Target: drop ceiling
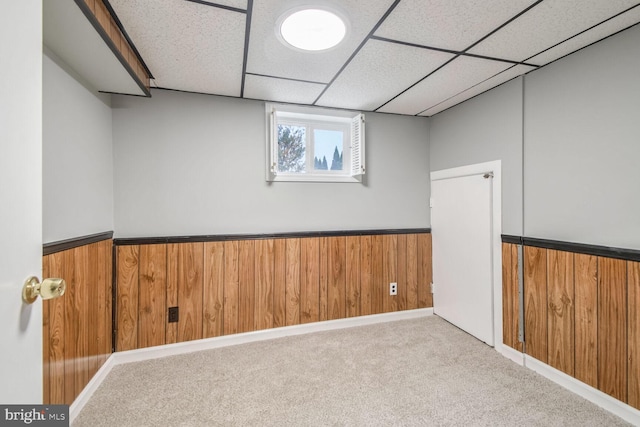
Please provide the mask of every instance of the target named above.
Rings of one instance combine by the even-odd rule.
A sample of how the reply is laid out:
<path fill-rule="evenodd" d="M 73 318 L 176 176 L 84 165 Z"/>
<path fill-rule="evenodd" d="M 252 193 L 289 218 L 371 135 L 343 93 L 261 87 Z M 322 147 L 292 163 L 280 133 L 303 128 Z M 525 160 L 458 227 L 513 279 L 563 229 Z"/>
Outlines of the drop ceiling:
<path fill-rule="evenodd" d="M 431 116 L 518 76 L 536 69 L 640 22 L 640 2 L 620 0 L 342 0 L 109 0 L 110 4 L 153 76 L 152 87 L 253 99 L 409 115 Z M 337 10 L 348 19 L 348 37 L 337 47 L 324 52 L 305 53 L 285 46 L 276 35 L 276 22 L 289 9 L 311 3 Z"/>

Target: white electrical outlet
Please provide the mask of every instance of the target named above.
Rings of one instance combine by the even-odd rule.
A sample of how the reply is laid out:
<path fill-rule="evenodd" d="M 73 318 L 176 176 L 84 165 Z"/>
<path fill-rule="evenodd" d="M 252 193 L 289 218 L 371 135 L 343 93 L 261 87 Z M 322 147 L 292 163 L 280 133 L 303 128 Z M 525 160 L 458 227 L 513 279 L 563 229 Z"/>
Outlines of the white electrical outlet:
<path fill-rule="evenodd" d="M 397 295 L 397 283 L 395 282 L 391 282 L 390 285 L 390 295 Z"/>

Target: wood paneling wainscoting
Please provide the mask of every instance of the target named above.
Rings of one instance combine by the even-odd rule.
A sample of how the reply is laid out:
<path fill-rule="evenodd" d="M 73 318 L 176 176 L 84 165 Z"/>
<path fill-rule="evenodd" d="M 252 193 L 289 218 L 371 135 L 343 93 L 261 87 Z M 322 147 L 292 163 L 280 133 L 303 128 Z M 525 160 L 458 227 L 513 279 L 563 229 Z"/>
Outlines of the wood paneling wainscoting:
<path fill-rule="evenodd" d="M 65 295 L 56 299 L 43 301 L 43 403 L 48 404 L 71 404 L 112 352 L 112 232 L 45 245 L 43 260 L 43 277 L 57 277 L 65 279 L 67 286 Z"/>
<path fill-rule="evenodd" d="M 419 308 L 432 307 L 431 283 L 431 236 L 429 231 L 346 232 L 342 235 L 319 233 L 309 236 L 282 235 L 266 236 L 212 236 L 201 238 L 116 239 L 117 288 L 116 293 L 116 350 L 120 351 L 191 340 L 312 322 Z M 169 307 L 179 307 L 179 321 L 169 323 L 168 312 Z M 389 296 L 389 282 L 398 282 L 398 295 Z"/>
<path fill-rule="evenodd" d="M 621 401 L 640 410 L 640 251 L 616 249 L 524 238 L 524 309 L 525 353 Z M 505 344 L 522 352 L 522 343 L 517 341 L 518 320 L 517 265 L 517 244 L 503 242 L 503 292 Z"/>
<path fill-rule="evenodd" d="M 503 310 L 503 343 L 508 346 L 522 352 L 523 346 L 518 337 L 520 324 L 519 315 L 519 307 L 518 262 L 517 245 L 502 242 L 502 288 Z"/>

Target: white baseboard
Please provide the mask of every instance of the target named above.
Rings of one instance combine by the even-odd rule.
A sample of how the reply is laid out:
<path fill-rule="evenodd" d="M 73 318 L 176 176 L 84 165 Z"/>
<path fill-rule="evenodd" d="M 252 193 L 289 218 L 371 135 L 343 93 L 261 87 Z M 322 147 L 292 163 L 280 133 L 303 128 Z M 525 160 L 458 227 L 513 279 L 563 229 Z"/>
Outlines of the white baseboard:
<path fill-rule="evenodd" d="M 375 324 L 393 321 L 413 319 L 433 315 L 433 308 L 418 309 L 363 316 L 304 324 L 263 330 L 165 345 L 113 353 L 98 371 L 76 399 L 70 407 L 70 424 L 75 419 L 114 366 L 121 364 L 130 363 L 212 349 L 285 337 Z"/>
<path fill-rule="evenodd" d="M 333 330 L 399 320 L 403 320 L 433 315 L 433 308 L 427 308 L 363 316 L 311 323 L 256 331 L 178 343 L 114 353 L 116 364 L 135 362 L 205 350 L 266 340 L 323 331 Z"/>
<path fill-rule="evenodd" d="M 528 355 L 524 355 L 524 366 L 555 382 L 576 394 L 586 399 L 632 424 L 640 426 L 640 411 L 566 374 Z"/>
<path fill-rule="evenodd" d="M 112 353 L 96 373 L 70 406 L 69 411 L 70 424 L 72 424 L 75 418 L 89 400 L 95 391 L 107 376 L 115 364 Z"/>
<path fill-rule="evenodd" d="M 506 345 L 502 344 L 499 346 L 494 347 L 500 354 L 521 366 L 524 366 L 524 354 Z"/>

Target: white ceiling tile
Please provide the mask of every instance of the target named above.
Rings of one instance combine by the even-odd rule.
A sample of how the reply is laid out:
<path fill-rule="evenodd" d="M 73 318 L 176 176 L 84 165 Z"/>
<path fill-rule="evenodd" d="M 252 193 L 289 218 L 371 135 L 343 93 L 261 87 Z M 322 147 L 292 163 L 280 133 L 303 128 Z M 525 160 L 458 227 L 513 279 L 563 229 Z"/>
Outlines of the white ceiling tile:
<path fill-rule="evenodd" d="M 247 8 L 247 0 L 198 0 L 201 1 L 215 5 L 219 5 L 228 6 L 240 9 L 246 10 Z"/>
<path fill-rule="evenodd" d="M 233 96 L 239 96 L 241 84 L 246 14 L 181 0 L 155 0 L 151 8 L 148 0 L 110 0 L 112 6 L 155 78 L 155 86 L 190 91 Z"/>
<path fill-rule="evenodd" d="M 318 105 L 367 110 L 372 110 L 378 107 L 406 88 L 431 72 L 453 57 L 454 55 L 437 51 L 406 46 L 382 41 L 370 40 L 318 101 Z"/>
<path fill-rule="evenodd" d="M 543 65 L 564 56 L 626 28 L 640 22 L 640 6 L 629 11 L 569 40 L 534 57 L 526 62 Z"/>
<path fill-rule="evenodd" d="M 319 96 L 325 85 L 281 79 L 259 76 L 248 74 L 245 78 L 245 87 L 244 94 L 245 98 L 249 98 L 272 101 L 281 102 L 305 104 L 311 104 Z"/>
<path fill-rule="evenodd" d="M 434 73 L 378 110 L 384 112 L 414 115 L 422 112 L 482 81 L 510 67 L 513 64 L 464 56 L 457 58 Z"/>
<path fill-rule="evenodd" d="M 314 1 L 314 5 L 329 7 L 339 12 L 349 20 L 349 27 L 347 38 L 335 48 L 320 52 L 302 52 L 286 46 L 276 37 L 276 22 L 284 13 L 300 3 L 289 0 L 255 0 L 253 4 L 247 71 L 252 73 L 312 81 L 320 83 L 328 83 L 336 74 L 391 5 L 393 0 L 378 0 L 374 2 L 363 0 L 353 0 L 346 2 L 323 0 Z"/>
<path fill-rule="evenodd" d="M 478 0 L 462 1 L 440 0 L 402 0 L 376 32 L 377 36 L 428 46 L 461 51 L 488 34 L 493 30 L 503 24 L 536 1 L 530 0 L 502 0 L 494 1 Z"/>
<path fill-rule="evenodd" d="M 420 114 L 420 116 L 431 116 L 444 110 L 460 103 L 497 86 L 516 77 L 535 69 L 534 67 L 523 65 L 516 65 L 454 96 L 434 106 Z"/>
<path fill-rule="evenodd" d="M 336 48 L 324 52 L 304 53 L 283 45 L 276 35 L 276 22 L 288 10 L 310 4 L 310 0 L 253 0 L 244 94 L 241 93 L 245 38 L 248 0 L 109 0 L 155 79 L 150 85 L 180 90 L 306 104 L 314 102 L 328 83 L 335 79 L 317 103 L 322 106 L 366 110 L 374 110 L 389 100 L 379 111 L 415 115 L 432 115 L 529 69 L 525 67 L 512 67 L 509 63 L 465 56 L 458 57 L 441 69 L 436 70 L 452 56 L 448 53 L 411 47 L 401 42 L 457 51 L 465 49 L 529 7 L 525 13 L 470 50 L 474 54 L 542 65 L 570 53 L 640 21 L 640 0 L 546 0 L 539 3 L 533 0 L 401 0 L 376 32 L 351 61 L 347 62 L 392 4 L 394 0 L 314 0 L 315 5 L 335 9 L 349 20 L 349 34 L 347 40 Z M 393 39 L 402 43 L 383 42 L 376 37 Z M 618 17 L 613 16 L 633 6 L 637 7 Z M 436 69 L 427 79 L 419 80 Z"/>
<path fill-rule="evenodd" d="M 637 3 L 637 0 L 556 0 L 552 1 L 544 1 L 473 48 L 469 52 L 474 54 L 497 57 L 519 61 L 523 61 L 564 40 L 623 11 Z"/>

